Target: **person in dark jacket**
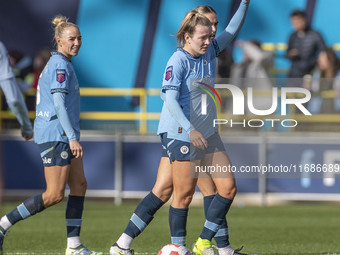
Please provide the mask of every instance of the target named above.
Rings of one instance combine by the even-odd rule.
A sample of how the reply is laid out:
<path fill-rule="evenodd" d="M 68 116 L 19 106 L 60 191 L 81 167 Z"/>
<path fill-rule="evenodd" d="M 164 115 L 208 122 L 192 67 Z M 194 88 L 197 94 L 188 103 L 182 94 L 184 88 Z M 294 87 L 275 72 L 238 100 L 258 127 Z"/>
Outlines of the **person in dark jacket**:
<path fill-rule="evenodd" d="M 296 10 L 291 13 L 290 19 L 295 31 L 290 36 L 286 56 L 291 62 L 291 67 L 288 74 L 288 78 L 302 78 L 306 74 L 310 73 L 316 67 L 317 61 L 317 57 L 320 52 L 326 49 L 326 46 L 323 38 L 321 34 L 313 29 L 307 24 L 306 13 L 300 10 Z M 294 86 L 302 86 L 302 83 L 297 85 L 294 81 Z M 296 79 L 297 83 L 300 79 Z"/>

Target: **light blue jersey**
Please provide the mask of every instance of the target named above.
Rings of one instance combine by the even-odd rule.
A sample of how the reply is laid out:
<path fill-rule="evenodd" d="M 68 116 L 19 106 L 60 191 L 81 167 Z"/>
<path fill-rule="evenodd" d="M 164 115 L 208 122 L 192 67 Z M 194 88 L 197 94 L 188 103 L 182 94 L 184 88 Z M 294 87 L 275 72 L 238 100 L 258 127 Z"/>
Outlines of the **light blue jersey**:
<path fill-rule="evenodd" d="M 216 56 L 218 55 L 219 51 L 216 41 L 214 40 L 210 45 L 207 53 L 197 58 L 193 57 L 191 54 L 180 48 L 172 55 L 168 62 L 163 79 L 162 93 L 161 97 L 164 99 L 167 90 L 178 90 L 180 95 L 178 101 L 187 119 L 190 120 L 191 125 L 191 129 L 195 129 L 202 133 L 203 137 L 208 137 L 215 133 L 215 128 L 207 128 L 206 124 L 210 118 L 214 119 L 216 115 L 216 109 L 213 100 L 207 102 L 207 107 L 209 114 L 202 116 L 201 114 L 201 98 L 202 90 L 199 88 L 204 85 L 199 85 L 196 81 L 209 82 L 213 87 L 214 85 L 213 81 L 216 73 Z M 182 127 L 172 115 L 164 103 L 157 133 L 168 133 L 167 137 L 173 139 L 189 142 L 188 132 Z M 199 119 L 196 119 L 197 115 L 192 113 L 198 111 Z"/>
<path fill-rule="evenodd" d="M 200 132 L 206 139 L 214 134 L 216 130 L 213 125 L 213 120 L 217 118 L 215 102 L 210 95 L 206 95 L 206 110 L 207 114 L 202 114 L 202 93 L 207 93 L 207 90 L 211 95 L 214 88 L 216 73 L 216 58 L 223 49 L 233 40 L 241 28 L 244 22 L 248 8 L 249 2 L 243 0 L 240 5 L 237 11 L 225 29 L 216 39 L 211 41 L 207 53 L 196 58 L 184 50 L 180 48 L 171 56 L 167 64 L 163 78 L 161 98 L 165 101 L 167 97 L 165 92 L 171 90 L 178 92 L 176 100 L 180 107 L 172 107 L 172 105 L 164 103 L 161 114 L 157 134 L 167 133 L 167 138 L 190 142 L 188 133 L 194 129 Z M 183 120 L 180 114 L 176 114 L 180 108 L 183 112 L 187 120 Z"/>
<path fill-rule="evenodd" d="M 16 82 L 15 75 L 10 64 L 7 50 L 4 44 L 0 40 L 0 87 L 4 94 L 8 105 L 12 111 L 16 116 L 21 126 L 22 133 L 29 136 L 33 135 L 32 125 L 28 115 L 28 111 L 25 103 L 23 99 L 22 94 L 18 85 Z"/>
<path fill-rule="evenodd" d="M 57 141 L 68 143 L 69 141 L 64 131 L 56 114 L 53 98 L 53 93 L 60 92 L 66 94 L 65 99 L 65 106 L 67 110 L 67 113 L 73 129 L 76 136 L 76 140 L 79 140 L 80 136 L 80 126 L 79 122 L 80 118 L 80 99 L 79 84 L 72 64 L 70 60 L 60 53 L 56 52 L 53 52 L 51 57 L 41 74 L 38 84 L 37 96 L 36 117 L 34 126 L 35 142 L 39 144 L 48 142 Z"/>
<path fill-rule="evenodd" d="M 6 48 L 4 44 L 0 41 L 0 81 L 8 79 L 15 77 L 14 73 L 11 66 L 10 66 L 7 49 Z"/>

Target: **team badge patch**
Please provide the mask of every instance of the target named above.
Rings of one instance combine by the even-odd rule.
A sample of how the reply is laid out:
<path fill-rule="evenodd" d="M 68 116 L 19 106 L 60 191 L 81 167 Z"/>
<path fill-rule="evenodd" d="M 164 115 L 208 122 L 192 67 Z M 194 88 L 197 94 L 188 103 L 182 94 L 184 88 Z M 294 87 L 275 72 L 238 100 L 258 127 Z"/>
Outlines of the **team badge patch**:
<path fill-rule="evenodd" d="M 62 151 L 61 154 L 60 154 L 62 159 L 67 159 L 68 157 L 68 153 L 66 151 Z"/>
<path fill-rule="evenodd" d="M 182 146 L 180 149 L 180 151 L 182 154 L 186 154 L 190 151 L 189 150 L 188 146 L 184 146 L 186 145 Z"/>
<path fill-rule="evenodd" d="M 172 79 L 172 76 L 173 66 L 170 66 L 166 68 L 166 72 L 165 79 L 167 82 L 171 77 Z"/>
<path fill-rule="evenodd" d="M 64 82 L 65 80 L 65 76 L 66 72 L 65 69 L 57 69 L 56 72 L 56 80 L 60 83 Z"/>

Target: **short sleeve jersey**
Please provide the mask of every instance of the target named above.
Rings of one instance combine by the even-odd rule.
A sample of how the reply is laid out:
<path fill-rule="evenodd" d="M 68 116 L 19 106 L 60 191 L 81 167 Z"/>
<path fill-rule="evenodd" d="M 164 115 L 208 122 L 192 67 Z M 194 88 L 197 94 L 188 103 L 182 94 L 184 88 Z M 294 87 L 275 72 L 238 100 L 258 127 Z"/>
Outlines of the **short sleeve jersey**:
<path fill-rule="evenodd" d="M 69 119 L 76 135 L 78 141 L 80 137 L 80 97 L 79 84 L 71 61 L 59 52 L 53 52 L 51 57 L 41 74 L 39 79 L 37 91 L 37 97 L 36 116 L 34 126 L 35 143 L 39 144 L 48 142 L 57 141 L 68 143 L 68 139 L 57 117 L 54 106 L 53 93 L 60 92 L 66 94 L 65 99 L 65 105 Z"/>
<path fill-rule="evenodd" d="M 216 72 L 216 58 L 220 52 L 217 43 L 214 39 L 210 45 L 206 54 L 201 55 L 196 58 L 181 48 L 178 48 L 170 58 L 167 64 L 163 78 L 161 98 L 165 101 L 165 94 L 167 90 L 175 90 L 179 92 L 179 96 L 178 101 L 185 115 L 190 122 L 192 127 L 200 132 L 206 139 L 217 131 L 213 126 L 213 121 L 216 117 L 216 108 L 214 102 L 210 96 L 207 97 L 207 115 L 201 115 L 201 103 L 202 93 L 207 93 L 203 90 L 208 87 L 203 84 L 214 87 Z M 170 113 L 164 102 L 159 123 L 157 134 L 167 133 L 167 137 L 183 141 L 190 141 L 187 133 Z"/>
<path fill-rule="evenodd" d="M 7 49 L 6 49 L 5 45 L 1 42 L 0 43 L 0 81 L 3 80 L 9 79 L 15 77 L 14 73 L 11 66 L 10 66 Z"/>

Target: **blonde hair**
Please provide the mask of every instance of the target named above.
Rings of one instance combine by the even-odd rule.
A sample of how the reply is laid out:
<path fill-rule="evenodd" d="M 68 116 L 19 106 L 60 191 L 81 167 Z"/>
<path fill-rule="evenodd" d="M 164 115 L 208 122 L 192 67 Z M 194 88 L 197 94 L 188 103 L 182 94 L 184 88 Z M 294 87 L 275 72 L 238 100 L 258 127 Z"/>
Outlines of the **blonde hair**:
<path fill-rule="evenodd" d="M 206 5 L 200 5 L 202 6 L 197 6 L 197 7 L 192 10 L 194 10 L 201 14 L 204 14 L 202 15 L 212 13 L 217 15 L 216 11 L 210 6 Z"/>
<path fill-rule="evenodd" d="M 54 17 L 52 21 L 52 23 L 54 27 L 54 38 L 56 43 L 58 37 L 61 37 L 65 28 L 73 26 L 79 29 L 77 25 L 73 23 L 68 21 L 68 20 L 69 19 L 64 16 L 59 15 L 55 17 Z"/>
<path fill-rule="evenodd" d="M 185 34 L 188 33 L 191 37 L 195 31 L 195 27 L 198 25 L 207 26 L 211 26 L 211 23 L 208 18 L 196 10 L 195 9 L 188 12 L 183 20 L 179 29 L 176 34 L 176 38 L 178 43 L 178 47 L 184 47 L 185 43 Z"/>

